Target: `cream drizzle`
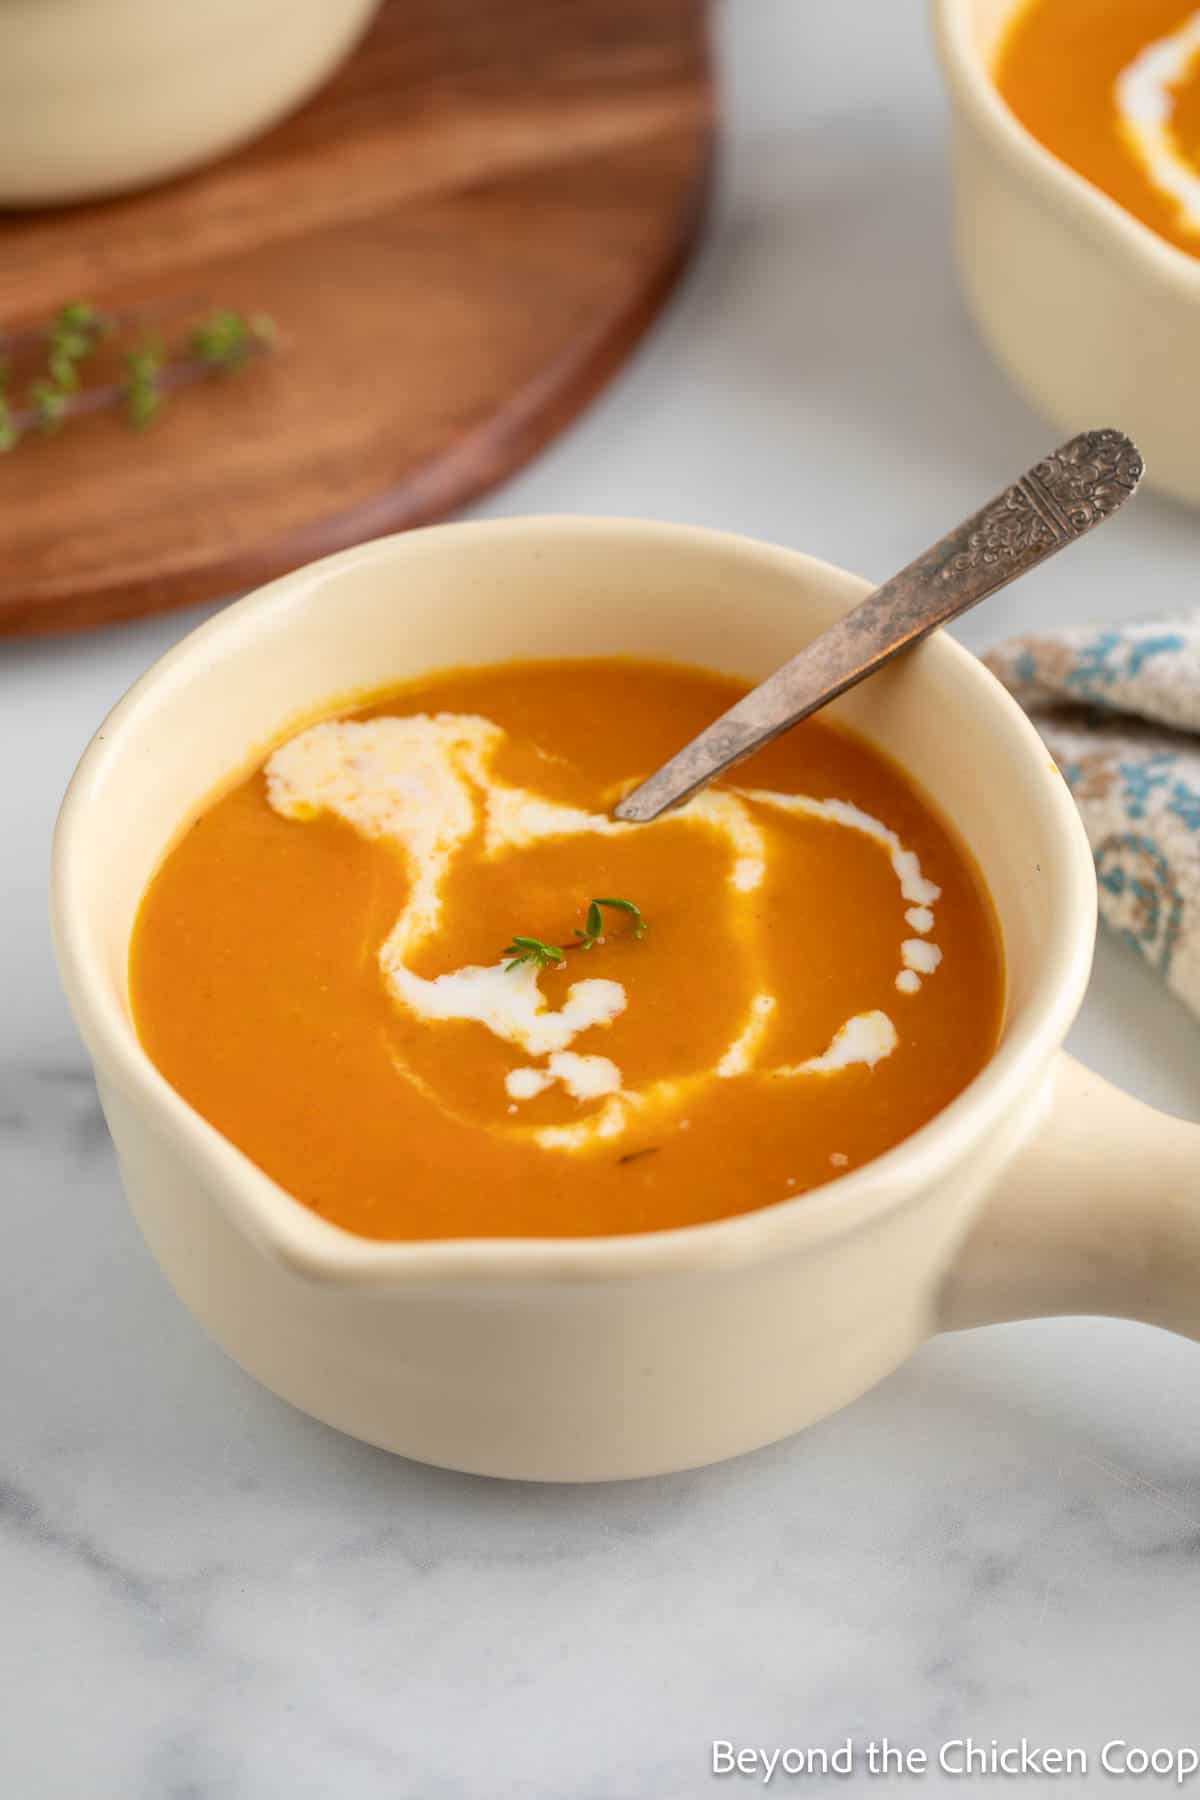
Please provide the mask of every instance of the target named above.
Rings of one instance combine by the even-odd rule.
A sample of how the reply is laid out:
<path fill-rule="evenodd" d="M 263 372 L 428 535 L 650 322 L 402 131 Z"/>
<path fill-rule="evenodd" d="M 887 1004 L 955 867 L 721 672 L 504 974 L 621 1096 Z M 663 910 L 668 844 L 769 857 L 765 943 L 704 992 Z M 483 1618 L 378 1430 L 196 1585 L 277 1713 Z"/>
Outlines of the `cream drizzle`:
<path fill-rule="evenodd" d="M 1190 65 L 1200 51 L 1200 9 L 1172 33 L 1145 46 L 1117 78 L 1114 90 L 1118 118 L 1126 141 L 1152 185 L 1176 203 L 1178 228 L 1200 234 L 1200 173 L 1181 152 L 1171 123 L 1175 102 L 1171 89 L 1185 78 Z"/>
<path fill-rule="evenodd" d="M 380 973 L 395 1004 L 421 1019 L 474 1021 L 545 1066 L 515 1065 L 504 1077 L 511 1110 L 558 1083 L 578 1102 L 601 1101 L 599 1108 L 567 1124 L 494 1128 L 553 1149 L 576 1152 L 621 1135 L 634 1113 L 677 1111 L 712 1080 L 759 1075 L 792 1079 L 832 1075 L 857 1064 L 873 1069 L 900 1041 L 889 1015 L 876 1011 L 847 1019 L 824 1053 L 801 1063 L 763 1069 L 759 1063 L 777 1000 L 764 985 L 755 992 L 739 1030 L 711 1070 L 625 1088 L 618 1065 L 605 1056 L 576 1054 L 569 1046 L 585 1031 L 609 1026 L 627 1007 L 622 983 L 589 978 L 572 983 L 560 1008 L 549 1006 L 535 966 L 470 965 L 429 978 L 414 973 L 409 958 L 439 929 L 446 878 L 469 840 L 480 838 L 484 859 L 569 835 L 611 836 L 658 827 L 623 825 L 608 815 L 565 805 L 498 779 L 491 764 L 506 735 L 493 722 L 475 715 L 442 714 L 325 722 L 300 733 L 273 753 L 265 768 L 269 802 L 281 815 L 302 821 L 330 811 L 368 838 L 388 840 L 403 853 L 412 883 L 403 909 L 379 952 Z M 897 990 L 911 995 L 942 958 L 928 938 L 940 889 L 923 875 L 918 858 L 889 827 L 850 803 L 761 790 L 707 789 L 664 822 L 712 832 L 729 845 L 730 927 L 759 962 L 752 896 L 766 879 L 766 845 L 755 807 L 812 817 L 866 835 L 886 852 L 907 908 L 903 918 L 921 937 L 903 940 Z M 401 1072 L 438 1104 L 443 1104 L 415 1070 L 400 1062 Z"/>
<path fill-rule="evenodd" d="M 827 1050 L 819 1056 L 776 1072 L 791 1076 L 834 1072 L 856 1064 L 864 1064 L 871 1068 L 892 1053 L 900 1040 L 890 1016 L 880 1010 L 854 1016 L 839 1029 Z"/>
<path fill-rule="evenodd" d="M 592 1099 L 619 1092 L 621 1088 L 621 1072 L 609 1058 L 596 1055 L 580 1055 L 570 1051 L 560 1051 L 549 1055 L 545 1071 L 526 1066 L 509 1070 L 505 1080 L 506 1092 L 520 1102 L 534 1097 L 559 1081 L 571 1096 L 580 1100 Z"/>

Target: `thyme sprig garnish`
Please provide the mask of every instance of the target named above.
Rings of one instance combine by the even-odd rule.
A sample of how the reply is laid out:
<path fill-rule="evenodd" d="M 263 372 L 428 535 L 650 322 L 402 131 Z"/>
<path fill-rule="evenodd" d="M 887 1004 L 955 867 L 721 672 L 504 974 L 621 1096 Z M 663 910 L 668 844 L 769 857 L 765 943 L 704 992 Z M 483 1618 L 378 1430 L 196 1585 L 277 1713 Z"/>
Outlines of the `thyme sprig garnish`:
<path fill-rule="evenodd" d="M 577 947 L 583 950 L 590 950 L 603 934 L 603 920 L 601 908 L 618 909 L 628 914 L 632 921 L 632 933 L 635 940 L 639 940 L 646 934 L 647 926 L 639 907 L 629 899 L 611 897 L 592 899 L 589 904 L 583 931 L 576 929 L 575 935 L 580 941 Z"/>
<path fill-rule="evenodd" d="M 566 950 L 590 950 L 602 937 L 604 925 L 602 908 L 612 908 L 626 913 L 632 921 L 632 936 L 639 941 L 646 933 L 647 923 L 637 905 L 623 897 L 593 898 L 589 903 L 585 919 L 585 929 L 575 929 L 576 942 L 560 947 L 534 937 L 515 935 L 503 954 L 511 959 L 505 965 L 507 972 L 526 964 L 532 964 L 538 969 L 555 967 L 566 961 Z"/>
<path fill-rule="evenodd" d="M 510 971 L 526 963 L 532 963 L 538 968 L 553 967 L 566 960 L 562 949 L 532 937 L 514 935 L 512 942 L 507 946 L 503 954 L 512 958 L 506 965 L 506 971 Z"/>
<path fill-rule="evenodd" d="M 0 452 L 13 450 L 27 437 L 55 432 L 72 419 L 101 411 L 120 410 L 133 428 L 143 429 L 160 414 L 171 392 L 216 374 L 233 372 L 274 346 L 277 332 L 267 317 L 248 317 L 228 307 L 210 311 L 170 350 L 151 332 L 123 355 L 123 377 L 83 386 L 79 369 L 104 341 L 118 335 L 129 323 L 119 315 L 105 314 L 89 302 L 77 301 L 60 308 L 46 327 L 0 337 L 0 350 L 42 350 L 45 370 L 29 383 L 21 400 L 11 399 L 12 369 L 9 363 L 0 364 Z"/>

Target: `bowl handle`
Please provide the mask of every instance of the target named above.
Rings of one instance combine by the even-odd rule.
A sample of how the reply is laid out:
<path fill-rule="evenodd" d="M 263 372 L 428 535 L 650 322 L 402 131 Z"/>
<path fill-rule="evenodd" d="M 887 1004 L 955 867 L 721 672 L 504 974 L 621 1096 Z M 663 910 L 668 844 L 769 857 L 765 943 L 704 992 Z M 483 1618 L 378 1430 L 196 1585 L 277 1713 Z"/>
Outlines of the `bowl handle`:
<path fill-rule="evenodd" d="M 1044 1120 L 1004 1169 L 940 1295 L 939 1327 L 951 1330 L 1016 1319 L 1065 1314 L 1101 1314 L 1136 1319 L 1200 1340 L 1200 1127 L 1150 1109 L 1062 1053 L 1051 1068 L 1049 1102 Z"/>

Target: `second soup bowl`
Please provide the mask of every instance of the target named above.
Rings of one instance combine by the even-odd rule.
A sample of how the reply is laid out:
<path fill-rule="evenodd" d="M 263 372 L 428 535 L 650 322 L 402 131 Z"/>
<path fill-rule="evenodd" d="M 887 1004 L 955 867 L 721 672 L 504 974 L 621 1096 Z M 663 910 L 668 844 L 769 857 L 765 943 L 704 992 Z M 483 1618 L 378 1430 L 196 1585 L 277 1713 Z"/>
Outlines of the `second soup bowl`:
<path fill-rule="evenodd" d="M 241 1366 L 295 1405 L 355 1436 L 424 1461 L 494 1475 L 563 1481 L 641 1476 L 712 1462 L 781 1438 L 861 1395 L 936 1330 L 1042 1313 L 1113 1312 L 1200 1336 L 1200 1128 L 1161 1117 L 1091 1076 L 1059 1052 L 1088 982 L 1096 915 L 1092 856 L 1068 790 L 1031 725 L 981 663 L 941 635 L 836 704 L 835 713 L 897 760 L 933 800 L 976 857 L 996 905 L 1007 959 L 1007 1004 L 1000 1042 L 988 1066 L 948 1108 L 895 1149 L 813 1193 L 710 1224 L 623 1237 L 380 1243 L 348 1234 L 297 1203 L 197 1114 L 151 1064 L 134 1031 L 126 983 L 130 936 L 141 894 L 180 828 L 215 789 L 259 760 L 299 716 L 444 666 L 540 657 L 633 654 L 760 678 L 862 597 L 869 584 L 801 554 L 721 534 L 653 523 L 554 518 L 445 526 L 364 545 L 292 574 L 226 610 L 170 652 L 115 709 L 84 756 L 62 809 L 53 856 L 53 918 L 62 977 L 91 1058 L 131 1204 L 151 1249 L 183 1301 Z"/>
<path fill-rule="evenodd" d="M 1191 505 L 1200 505 L 1200 457 L 1196 455 L 1194 421 L 1200 382 L 1200 261 L 1165 240 L 1043 146 L 1016 118 L 999 94 L 991 72 L 998 46 L 1019 5 L 1017 0 L 931 0 L 935 37 L 951 105 L 955 238 L 964 294 L 982 333 L 1004 368 L 1038 409 L 1067 433 L 1079 431 L 1097 416 L 1118 418 L 1146 454 L 1150 482 Z M 1069 92 L 1071 69 L 1062 68 L 1063 92 Z"/>

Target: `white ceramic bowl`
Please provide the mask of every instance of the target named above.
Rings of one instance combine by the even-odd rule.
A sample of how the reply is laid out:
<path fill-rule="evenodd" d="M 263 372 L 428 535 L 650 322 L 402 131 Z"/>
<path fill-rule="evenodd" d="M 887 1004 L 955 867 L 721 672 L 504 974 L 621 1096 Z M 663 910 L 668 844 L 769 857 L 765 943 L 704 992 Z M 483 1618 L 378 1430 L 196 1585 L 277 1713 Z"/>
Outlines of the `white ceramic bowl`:
<path fill-rule="evenodd" d="M 236 146 L 272 124 L 319 86 L 360 35 L 380 0 L 0 0 L 0 206 L 34 206 L 114 194 L 179 174 Z"/>
<path fill-rule="evenodd" d="M 1045 149 L 1017 120 L 1000 97 L 989 72 L 995 49 L 1015 0 L 933 0 L 935 34 L 952 108 L 952 151 L 957 252 L 966 298 L 985 338 L 1007 371 L 1039 410 L 1071 434 L 1103 416 L 1130 434 L 1145 454 L 1149 481 L 1190 504 L 1200 504 L 1200 456 L 1195 425 L 1200 396 L 1200 261 L 1170 244 Z"/>
<path fill-rule="evenodd" d="M 835 710 L 903 763 L 959 829 L 979 860 L 999 910 L 1009 971 L 1004 1036 L 991 1063 L 941 1115 L 894 1150 L 815 1193 L 697 1228 L 589 1240 L 373 1242 L 346 1233 L 295 1202 L 195 1113 L 150 1064 L 132 1029 L 126 979 L 129 934 L 141 893 L 185 817 L 301 715 L 343 694 L 453 664 L 521 657 L 630 653 L 762 676 L 864 595 L 861 580 L 798 554 L 716 533 L 649 523 L 558 518 L 446 526 L 371 543 L 287 576 L 215 617 L 164 658 L 113 711 L 82 760 L 62 809 L 53 856 L 53 922 L 63 980 L 93 1062 L 131 1203 L 151 1248 L 184 1301 L 242 1366 L 292 1402 L 348 1432 L 423 1460 L 491 1474 L 548 1479 L 625 1478 L 717 1460 L 783 1436 L 840 1406 L 882 1378 L 936 1328 L 1040 1311 L 1118 1311 L 1200 1331 L 1200 1130 L 1155 1116 L 1058 1056 L 1088 978 L 1095 920 L 1095 883 L 1088 845 L 1071 797 L 1031 725 L 982 664 L 940 635 L 838 703 Z"/>

